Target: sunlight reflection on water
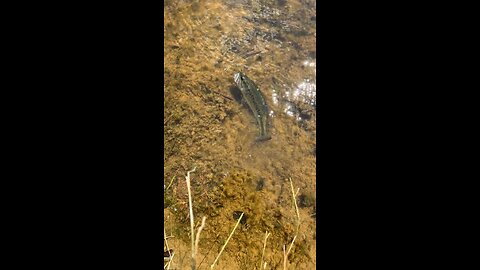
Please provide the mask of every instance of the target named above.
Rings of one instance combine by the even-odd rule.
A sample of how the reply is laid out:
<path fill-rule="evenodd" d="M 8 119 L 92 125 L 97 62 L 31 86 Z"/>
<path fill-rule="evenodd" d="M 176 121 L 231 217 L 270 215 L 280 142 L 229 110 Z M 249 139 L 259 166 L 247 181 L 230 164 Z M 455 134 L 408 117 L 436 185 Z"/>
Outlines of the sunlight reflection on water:
<path fill-rule="evenodd" d="M 281 111 L 287 115 L 295 118 L 297 121 L 306 120 L 301 117 L 301 111 L 300 106 L 303 107 L 307 106 L 314 109 L 316 106 L 316 61 L 309 59 L 310 60 L 305 60 L 301 63 L 302 67 L 309 69 L 302 80 L 290 87 L 284 84 L 280 87 L 285 90 L 278 92 L 278 89 L 272 88 L 272 101 L 273 105 L 281 108 Z M 274 116 L 272 112 L 270 116 Z"/>

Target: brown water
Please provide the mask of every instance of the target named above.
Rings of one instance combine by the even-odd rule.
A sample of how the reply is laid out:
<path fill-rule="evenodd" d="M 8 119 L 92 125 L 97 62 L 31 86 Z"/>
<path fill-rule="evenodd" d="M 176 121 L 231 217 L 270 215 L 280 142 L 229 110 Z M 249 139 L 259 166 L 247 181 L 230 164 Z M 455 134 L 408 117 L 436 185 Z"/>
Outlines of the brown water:
<path fill-rule="evenodd" d="M 165 193 L 165 226 L 169 247 L 176 252 L 169 269 L 190 269 L 190 226 L 185 178 L 186 172 L 196 167 L 196 171 L 191 174 L 194 217 L 198 228 L 203 216 L 207 217 L 200 239 L 197 269 L 209 269 L 235 224 L 238 211 L 245 212 L 246 224 L 240 224 L 224 251 L 215 269 L 260 269 L 265 231 L 271 232 L 265 250 L 266 269 L 283 269 L 283 244 L 288 246 L 297 235 L 287 262 L 288 269 L 314 269 L 316 262 L 315 176 L 316 92 L 316 50 L 315 1 L 283 0 L 269 1 L 213 0 L 208 1 L 166 1 L 164 7 L 164 40 L 165 78 L 164 93 L 165 131 L 164 178 L 165 186 L 172 185 Z M 243 72 L 258 85 L 268 103 L 272 119 L 272 140 L 255 143 L 258 132 L 253 116 L 246 107 L 235 101 L 233 74 L 239 71 Z M 296 231 L 297 220 L 289 178 L 293 181 L 294 189 L 300 190 L 296 198 L 299 207 L 300 225 Z"/>

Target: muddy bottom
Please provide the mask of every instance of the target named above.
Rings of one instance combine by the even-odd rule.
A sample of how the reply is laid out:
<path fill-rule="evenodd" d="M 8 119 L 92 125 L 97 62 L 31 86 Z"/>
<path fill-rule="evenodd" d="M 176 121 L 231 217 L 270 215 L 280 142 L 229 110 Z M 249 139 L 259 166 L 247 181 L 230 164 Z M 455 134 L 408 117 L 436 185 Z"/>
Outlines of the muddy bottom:
<path fill-rule="evenodd" d="M 214 0 L 210 1 L 165 1 L 164 10 L 165 21 L 164 34 L 165 83 L 164 88 L 164 175 L 165 191 L 164 225 L 168 244 L 163 250 L 174 249 L 174 255 L 169 269 L 191 269 L 191 238 L 186 177 L 187 171 L 197 168 L 191 175 L 191 183 L 195 231 L 200 227 L 202 216 L 207 218 L 201 233 L 196 261 L 197 269 L 209 269 L 242 214 L 242 218 L 217 263 L 214 269 L 284 269 L 284 247 L 291 248 L 286 260 L 287 269 L 314 269 L 316 262 L 316 217 L 315 213 L 316 189 L 316 101 L 315 1 L 242 1 Z M 272 140 L 255 142 L 259 131 L 253 114 L 234 94 L 235 84 L 233 78 L 234 72 L 242 72 L 255 82 L 264 96 L 270 111 Z M 264 248 L 264 241 L 266 233 L 270 233 Z"/>

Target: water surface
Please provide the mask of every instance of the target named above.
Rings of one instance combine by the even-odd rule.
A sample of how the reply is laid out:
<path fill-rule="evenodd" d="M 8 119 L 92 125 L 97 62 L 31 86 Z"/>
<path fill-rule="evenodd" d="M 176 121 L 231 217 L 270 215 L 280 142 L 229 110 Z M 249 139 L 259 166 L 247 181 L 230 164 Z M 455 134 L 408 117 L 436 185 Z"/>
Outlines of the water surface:
<path fill-rule="evenodd" d="M 258 269 L 265 231 L 271 232 L 265 254 L 268 269 L 283 269 L 283 244 L 289 244 L 296 233 L 295 225 L 296 219 L 289 177 L 300 191 L 297 195 L 301 224 L 289 262 L 289 269 L 313 269 L 315 262 L 316 237 L 315 233 L 316 147 L 316 8 L 314 1 L 251 1 L 214 0 L 210 1 L 166 1 L 164 6 L 165 112 L 164 162 L 166 186 L 173 177 L 172 188 L 168 190 L 165 226 L 168 234 L 175 235 L 178 250 L 175 267 L 189 266 L 188 255 L 189 225 L 184 175 L 194 167 L 198 168 L 192 175 L 195 219 L 199 221 L 203 215 L 208 216 L 200 246 L 201 252 L 205 257 L 200 269 L 210 264 L 235 224 L 232 214 L 239 210 L 247 215 L 247 222 L 234 236 L 225 251 L 218 269 Z M 241 71 L 257 84 L 267 101 L 272 119 L 272 139 L 261 143 L 254 141 L 259 132 L 250 110 L 235 100 L 233 74 Z M 184 239 L 187 243 L 185 251 L 180 250 Z"/>

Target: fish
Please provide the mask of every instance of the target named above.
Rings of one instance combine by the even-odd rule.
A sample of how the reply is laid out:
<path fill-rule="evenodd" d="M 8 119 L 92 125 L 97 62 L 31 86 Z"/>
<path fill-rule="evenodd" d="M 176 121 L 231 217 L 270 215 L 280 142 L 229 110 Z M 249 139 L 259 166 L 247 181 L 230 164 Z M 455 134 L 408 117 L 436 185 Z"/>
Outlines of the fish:
<path fill-rule="evenodd" d="M 242 101 L 246 103 L 253 114 L 255 118 L 260 134 L 256 137 L 256 141 L 264 141 L 269 140 L 272 138 L 269 131 L 270 125 L 270 121 L 269 110 L 267 104 L 263 95 L 258 88 L 255 83 L 244 74 L 240 72 L 234 73 L 234 80 L 236 84 L 240 90 L 242 95 Z"/>

